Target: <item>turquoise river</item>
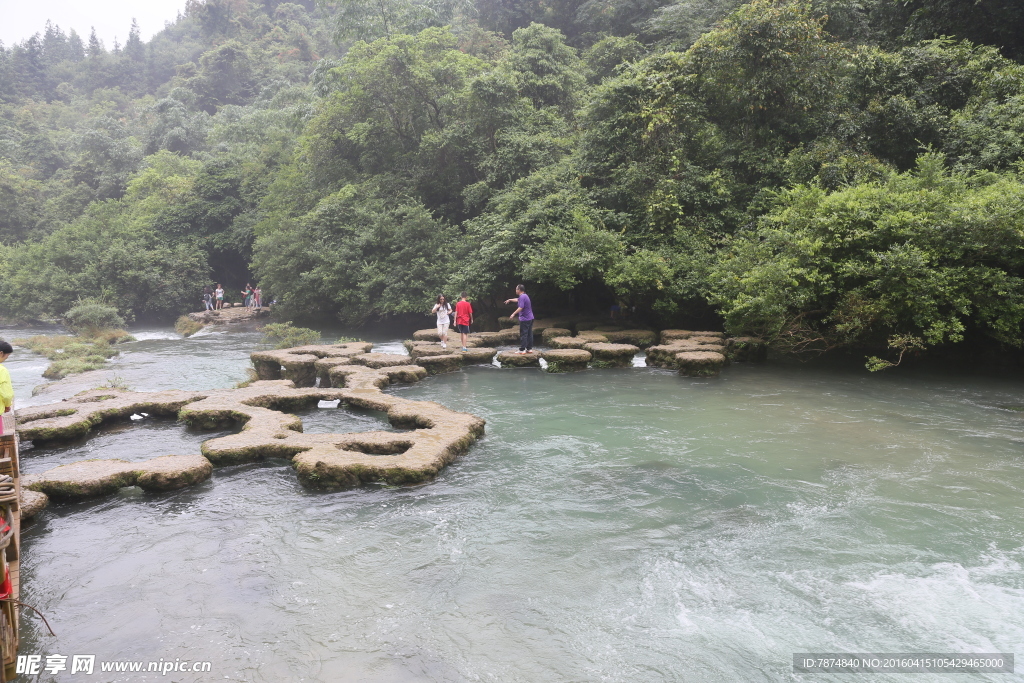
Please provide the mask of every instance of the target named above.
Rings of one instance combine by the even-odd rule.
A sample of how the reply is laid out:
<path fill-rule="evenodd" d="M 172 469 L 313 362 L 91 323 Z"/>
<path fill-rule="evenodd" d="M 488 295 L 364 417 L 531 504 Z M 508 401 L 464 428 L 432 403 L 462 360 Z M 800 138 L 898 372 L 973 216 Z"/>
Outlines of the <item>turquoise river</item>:
<path fill-rule="evenodd" d="M 129 488 L 112 497 L 80 504 L 53 505 L 23 531 L 22 599 L 45 613 L 58 636 L 52 638 L 30 612 L 23 617 L 23 654 L 95 654 L 98 661 L 210 661 L 212 674 L 43 674 L 38 681 L 604 681 L 846 681 L 1013 680 L 1014 673 L 966 676 L 797 674 L 792 671 L 793 652 L 1024 652 L 1024 412 L 1024 385 L 1018 377 L 896 371 L 872 375 L 857 367 L 773 363 L 729 366 L 718 379 L 695 380 L 647 367 L 550 375 L 534 369 L 473 368 L 390 389 L 406 397 L 431 400 L 487 419 L 486 436 L 430 484 L 406 488 L 368 487 L 329 494 L 303 490 L 286 461 L 217 469 L 211 480 L 192 489 L 156 495 Z M 144 329 L 107 371 L 136 390 L 228 387 L 243 379 L 257 332 L 206 332 L 187 340 L 166 329 Z M 171 421 L 147 418 L 99 430 L 80 442 L 23 451 L 23 472 L 36 472 L 84 458 L 143 459 L 165 454 L 197 453 L 202 441 L 223 432 L 195 433 Z M 306 431 L 359 431 L 389 428 L 379 415 L 323 404 L 303 416 Z M 8 361 L 20 405 L 60 400 L 67 388 L 30 395 L 48 361 L 21 349 Z M 381 337 L 376 349 L 397 352 L 401 344 Z M 6 339 L 32 331 L 3 330 Z"/>

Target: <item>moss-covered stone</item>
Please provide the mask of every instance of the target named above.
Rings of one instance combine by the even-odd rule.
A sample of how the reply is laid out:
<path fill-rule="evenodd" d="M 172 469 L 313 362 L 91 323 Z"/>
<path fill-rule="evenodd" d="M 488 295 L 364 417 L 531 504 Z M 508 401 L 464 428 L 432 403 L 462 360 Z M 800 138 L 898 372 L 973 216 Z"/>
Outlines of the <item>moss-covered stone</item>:
<path fill-rule="evenodd" d="M 659 338 L 660 344 L 665 345 L 674 341 L 687 339 L 695 333 L 689 330 L 675 329 L 668 329 L 660 331 Z"/>
<path fill-rule="evenodd" d="M 518 324 L 513 328 L 509 328 L 497 333 L 495 338 L 498 345 L 520 344 L 520 333 Z"/>
<path fill-rule="evenodd" d="M 515 351 L 508 350 L 499 352 L 496 357 L 501 366 L 505 368 L 524 367 L 539 367 L 540 353 L 536 352 L 521 354 Z"/>
<path fill-rule="evenodd" d="M 161 415 L 176 415 L 186 404 L 203 398 L 204 394 L 197 392 L 171 391 L 141 394 L 111 389 L 86 391 L 56 404 L 26 407 L 17 411 L 16 416 L 18 433 L 23 440 L 42 442 L 71 439 L 83 436 L 96 426 L 105 422 L 124 420 L 137 413 Z"/>
<path fill-rule="evenodd" d="M 412 338 L 415 341 L 438 341 L 439 337 L 437 329 L 436 328 L 423 329 L 415 331 Z"/>
<path fill-rule="evenodd" d="M 539 318 L 534 320 L 533 327 L 534 336 L 541 337 L 546 330 L 558 328 L 563 329 L 568 329 L 571 321 L 567 318 Z"/>
<path fill-rule="evenodd" d="M 542 352 L 541 355 L 547 363 L 546 372 L 559 373 L 586 369 L 588 363 L 592 360 L 592 356 L 591 352 L 581 349 L 553 349 Z"/>
<path fill-rule="evenodd" d="M 732 337 L 727 340 L 727 354 L 730 360 L 734 362 L 764 362 L 767 358 L 768 347 L 762 339 L 754 337 Z"/>
<path fill-rule="evenodd" d="M 415 343 L 408 348 L 409 352 L 409 357 L 413 362 L 420 358 L 434 356 L 449 355 L 453 352 L 448 348 L 443 348 L 438 344 L 426 342 L 419 343 Z"/>
<path fill-rule="evenodd" d="M 408 365 L 411 357 L 399 354 L 375 353 L 359 354 L 351 358 L 353 362 L 370 368 L 377 369 L 394 366 Z"/>
<path fill-rule="evenodd" d="M 465 351 L 457 351 L 457 355 L 461 355 L 463 360 L 463 365 L 470 365 L 491 364 L 497 351 L 493 348 L 488 348 L 482 347 L 480 348 L 469 348 Z"/>
<path fill-rule="evenodd" d="M 56 406 L 38 406 L 20 411 L 22 437 L 78 435 L 107 420 L 125 418 L 133 413 L 174 414 L 188 424 L 207 427 L 233 423 L 243 425 L 239 433 L 208 440 L 201 445 L 203 456 L 167 456 L 142 463 L 103 461 L 73 464 L 80 469 L 61 469 L 28 479 L 33 488 L 66 500 L 113 492 L 123 486 L 137 485 L 158 491 L 192 484 L 208 476 L 211 467 L 273 458 L 296 459 L 295 468 L 304 484 L 322 489 L 372 481 L 402 484 L 428 480 L 483 433 L 483 419 L 452 411 L 435 403 L 403 399 L 380 391 L 393 382 L 415 382 L 434 372 L 457 369 L 465 362 L 489 359 L 494 349 L 470 349 L 468 353 L 426 357 L 414 366 L 406 356 L 380 358 L 390 354 L 367 354 L 368 344 L 351 345 L 315 345 L 273 352 L 265 361 L 294 366 L 292 372 L 320 375 L 321 387 L 299 388 L 290 380 L 259 380 L 243 388 L 202 392 L 85 392 Z M 339 400 L 348 405 L 386 412 L 393 426 L 415 430 L 407 433 L 303 434 L 301 419 L 285 412 L 316 404 L 320 400 Z"/>
<path fill-rule="evenodd" d="M 550 344 L 553 348 L 569 348 L 582 349 L 587 343 L 603 343 L 609 341 L 607 337 L 602 333 L 591 331 L 581 331 L 576 336 L 570 337 L 556 337 L 551 339 Z"/>
<path fill-rule="evenodd" d="M 474 332 L 469 335 L 469 339 L 475 341 L 477 347 L 496 347 L 502 344 L 503 335 L 498 332 Z"/>
<path fill-rule="evenodd" d="M 323 388 L 328 388 L 332 386 L 330 378 L 330 371 L 335 367 L 342 365 L 353 365 L 352 357 L 327 357 L 321 358 L 314 362 L 314 368 L 316 376 L 319 381 L 319 386 Z"/>
<path fill-rule="evenodd" d="M 591 343 L 591 340 L 585 338 L 566 336 L 564 337 L 554 337 L 546 341 L 553 349 L 582 349 L 586 343 Z"/>
<path fill-rule="evenodd" d="M 124 487 L 136 486 L 153 491 L 167 491 L 185 487 L 207 479 L 212 472 L 212 464 L 205 458 L 198 455 L 168 455 L 141 462 L 131 462 L 117 459 L 109 460 L 87 460 L 60 466 L 40 474 L 27 476 L 24 483 L 29 490 L 41 492 L 52 498 L 60 500 L 78 500 L 111 494 Z"/>
<path fill-rule="evenodd" d="M 19 504 L 21 520 L 23 522 L 35 517 L 47 507 L 49 502 L 49 498 L 46 494 L 28 489 L 23 487 L 20 494 Z"/>
<path fill-rule="evenodd" d="M 595 331 L 600 331 L 607 339 L 610 343 L 627 344 L 631 344 L 643 348 L 649 347 L 655 343 L 658 335 L 654 331 L 641 329 L 631 329 L 608 331 L 599 328 Z"/>
<path fill-rule="evenodd" d="M 627 367 L 631 366 L 633 358 L 640 349 L 636 346 L 628 344 L 599 343 L 587 343 L 583 348 L 593 354 L 592 366 L 596 368 Z"/>
<path fill-rule="evenodd" d="M 570 329 L 557 327 L 549 327 L 544 330 L 541 335 L 544 344 L 551 347 L 551 340 L 560 337 L 571 337 L 572 333 Z"/>
<path fill-rule="evenodd" d="M 432 356 L 419 358 L 416 362 L 427 370 L 428 374 L 433 375 L 457 370 L 462 367 L 463 359 L 462 355 L 454 353 L 449 353 L 448 355 Z"/>
<path fill-rule="evenodd" d="M 723 337 L 710 336 L 705 334 L 697 335 L 695 334 L 685 341 L 695 342 L 699 344 L 708 345 L 725 345 L 725 341 Z"/>
<path fill-rule="evenodd" d="M 676 354 L 675 358 L 680 375 L 691 377 L 706 377 L 717 376 L 726 362 L 726 357 L 722 353 L 707 351 L 687 351 Z"/>

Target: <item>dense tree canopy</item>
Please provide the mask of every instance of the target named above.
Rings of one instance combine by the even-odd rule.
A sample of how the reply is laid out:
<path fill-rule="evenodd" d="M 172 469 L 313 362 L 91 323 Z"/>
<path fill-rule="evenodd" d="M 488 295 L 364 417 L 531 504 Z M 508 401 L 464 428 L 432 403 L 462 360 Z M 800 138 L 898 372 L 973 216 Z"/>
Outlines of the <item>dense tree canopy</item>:
<path fill-rule="evenodd" d="M 495 0 L 353 0 L 292 3 L 273 0 L 190 0 L 184 14 L 147 43 L 134 25 L 125 44 L 111 48 L 53 25 L 0 53 L 0 314 L 24 318 L 60 316 L 80 297 L 105 301 L 127 315 L 169 317 L 193 307 L 203 284 L 216 277 L 234 288 L 252 277 L 291 314 L 360 323 L 422 310 L 437 293 L 465 289 L 485 308 L 504 298 L 512 284 L 527 281 L 541 308 L 626 304 L 651 323 L 680 324 L 714 315 L 731 331 L 758 333 L 789 349 L 923 347 L 955 344 L 969 335 L 1019 347 L 1024 309 L 1021 179 L 1024 144 L 1024 11 L 1017 2 L 835 0 L 559 0 L 544 3 Z"/>

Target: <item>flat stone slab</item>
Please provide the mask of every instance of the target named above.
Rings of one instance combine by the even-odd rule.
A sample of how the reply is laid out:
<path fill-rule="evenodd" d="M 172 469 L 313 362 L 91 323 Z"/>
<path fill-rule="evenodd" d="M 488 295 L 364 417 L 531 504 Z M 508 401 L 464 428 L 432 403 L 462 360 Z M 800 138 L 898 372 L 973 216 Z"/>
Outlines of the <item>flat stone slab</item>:
<path fill-rule="evenodd" d="M 475 348 L 470 347 L 465 351 L 458 350 L 457 355 L 461 355 L 464 365 L 468 365 L 491 364 L 497 352 L 496 349 L 483 347 Z"/>
<path fill-rule="evenodd" d="M 462 367 L 463 361 L 463 355 L 452 352 L 446 355 L 420 357 L 416 362 L 423 367 L 431 375 L 454 371 Z"/>
<path fill-rule="evenodd" d="M 709 351 L 687 351 L 676 354 L 675 359 L 680 375 L 692 377 L 706 377 L 717 376 L 726 362 L 726 356 L 721 353 Z"/>
<path fill-rule="evenodd" d="M 555 373 L 586 369 L 588 363 L 592 360 L 593 356 L 591 352 L 581 349 L 552 349 L 541 352 L 541 356 L 547 363 L 546 371 Z"/>
<path fill-rule="evenodd" d="M 583 349 L 586 344 L 609 342 L 608 338 L 602 333 L 590 331 L 582 331 L 575 336 L 569 337 L 554 337 L 549 340 L 549 344 L 554 348 Z"/>
<path fill-rule="evenodd" d="M 406 365 L 410 364 L 410 356 L 398 354 L 376 353 L 367 353 L 353 356 L 352 361 L 357 364 L 376 369 L 395 366 Z"/>
<path fill-rule="evenodd" d="M 505 337 L 499 332 L 474 332 L 469 335 L 469 340 L 473 342 L 480 347 L 495 347 L 502 344 Z"/>
<path fill-rule="evenodd" d="M 439 341 L 439 336 L 436 327 L 434 328 L 422 329 L 414 332 L 412 338 L 417 341 Z"/>
<path fill-rule="evenodd" d="M 723 337 L 719 336 L 713 336 L 706 334 L 695 334 L 686 341 L 697 342 L 695 343 L 714 345 L 724 345 L 725 341 Z"/>
<path fill-rule="evenodd" d="M 692 336 L 693 336 L 694 332 L 689 330 L 675 329 L 669 329 L 665 330 L 662 330 L 659 335 L 659 341 L 663 345 L 676 340 L 687 339 Z"/>
<path fill-rule="evenodd" d="M 639 329 L 631 329 L 611 331 L 607 331 L 597 328 L 607 339 L 610 343 L 625 344 L 631 344 L 643 348 L 653 345 L 657 341 L 658 337 L 657 333 L 651 330 Z"/>
<path fill-rule="evenodd" d="M 636 346 L 629 344 L 598 343 L 586 343 L 583 349 L 593 353 L 593 367 L 629 367 L 632 363 L 632 359 L 640 349 Z"/>
<path fill-rule="evenodd" d="M 177 415 L 186 424 L 204 427 L 242 423 L 241 432 L 203 442 L 201 456 L 167 456 L 142 463 L 109 460 L 79 462 L 26 478 L 30 487 L 67 500 L 97 495 L 134 485 L 151 490 L 168 490 L 204 479 L 212 467 L 278 458 L 291 459 L 302 484 L 316 488 L 336 488 L 373 480 L 401 484 L 424 481 L 432 477 L 483 433 L 484 421 L 476 416 L 452 411 L 433 402 L 410 400 L 384 393 L 382 389 L 395 382 L 415 382 L 433 372 L 454 369 L 475 358 L 489 358 L 494 349 L 473 349 L 470 353 L 428 357 L 414 365 L 410 357 L 393 354 L 366 354 L 369 344 L 318 345 L 254 354 L 256 359 L 274 365 L 283 373 L 289 363 L 297 376 L 319 375 L 325 386 L 304 388 L 287 379 L 259 380 L 241 388 L 195 392 L 162 392 L 142 393 L 107 390 L 88 391 L 60 404 L 27 408 L 17 412 L 22 438 L 73 438 L 104 422 L 140 413 Z M 286 412 L 315 405 L 320 400 L 340 400 L 346 405 L 386 412 L 393 426 L 412 431 L 344 434 L 303 434 L 301 418 Z M 194 460 L 189 469 L 183 459 Z"/>
<path fill-rule="evenodd" d="M 187 314 L 189 318 L 204 325 L 221 325 L 241 323 L 267 317 L 269 317 L 271 310 L 268 306 L 256 309 L 237 305 L 232 307 L 226 307 L 220 310 L 195 312 Z"/>
<path fill-rule="evenodd" d="M 498 352 L 497 359 L 502 367 L 525 367 L 534 366 L 539 367 L 539 362 L 542 354 L 535 352 L 523 354 L 510 350 Z"/>
<path fill-rule="evenodd" d="M 560 337 L 572 337 L 572 331 L 566 328 L 554 327 L 549 327 L 542 332 L 541 337 L 544 343 L 550 346 L 552 339 Z"/>
<path fill-rule="evenodd" d="M 49 505 L 49 499 L 46 494 L 28 489 L 22 488 L 20 495 L 19 504 L 21 520 L 26 521 L 36 516 L 44 510 Z"/>
<path fill-rule="evenodd" d="M 668 343 L 649 347 L 646 352 L 646 365 L 677 369 L 676 357 L 678 353 L 689 351 L 705 351 L 725 354 L 726 349 L 721 338 L 691 338 L 677 339 Z"/>
<path fill-rule="evenodd" d="M 137 486 L 149 491 L 166 491 L 184 488 L 209 478 L 214 466 L 202 455 L 169 455 L 142 462 L 131 462 L 117 459 L 105 460 L 87 460 L 60 466 L 37 475 L 26 475 L 22 485 L 33 491 L 39 491 L 54 499 L 61 500 L 78 500 L 110 494 L 124 487 Z"/>
<path fill-rule="evenodd" d="M 736 362 L 764 362 L 767 358 L 768 346 L 762 339 L 755 337 L 732 337 L 727 340 L 727 355 L 730 360 Z"/>

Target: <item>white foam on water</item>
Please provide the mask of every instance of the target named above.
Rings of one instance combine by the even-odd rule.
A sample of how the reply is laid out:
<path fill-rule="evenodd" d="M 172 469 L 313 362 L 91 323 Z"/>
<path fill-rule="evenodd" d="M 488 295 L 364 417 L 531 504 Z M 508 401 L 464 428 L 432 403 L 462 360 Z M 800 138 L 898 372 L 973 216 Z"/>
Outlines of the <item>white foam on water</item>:
<path fill-rule="evenodd" d="M 139 331 L 137 332 L 130 332 L 136 341 L 167 340 L 179 340 L 184 338 L 181 335 L 173 332 L 163 331 Z"/>
<path fill-rule="evenodd" d="M 371 351 L 375 353 L 383 353 L 409 356 L 408 350 L 403 344 L 402 340 L 392 340 L 385 342 L 375 343 L 372 348 Z"/>

